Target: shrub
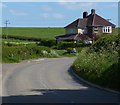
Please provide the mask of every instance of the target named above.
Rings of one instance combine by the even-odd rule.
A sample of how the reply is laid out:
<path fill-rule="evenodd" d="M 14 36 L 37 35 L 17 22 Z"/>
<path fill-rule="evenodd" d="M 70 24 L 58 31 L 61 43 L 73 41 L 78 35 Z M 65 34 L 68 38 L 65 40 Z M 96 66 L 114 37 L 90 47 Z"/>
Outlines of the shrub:
<path fill-rule="evenodd" d="M 56 45 L 56 40 L 54 39 L 41 39 L 40 42 L 37 42 L 37 45 L 44 46 L 51 47 Z"/>
<path fill-rule="evenodd" d="M 3 54 L 2 52 L 2 58 L 3 62 L 8 62 L 6 61 L 11 62 L 18 61 L 26 59 L 30 59 L 38 57 L 54 57 L 59 55 L 54 51 L 51 49 L 47 47 L 41 46 L 30 45 L 26 46 L 3 46 L 2 49 Z"/>
<path fill-rule="evenodd" d="M 91 46 L 91 44 L 81 43 L 68 42 L 59 42 L 58 47 L 58 49 L 65 49 L 70 48 L 83 47 L 87 47 Z"/>
<path fill-rule="evenodd" d="M 107 36 L 102 37 L 95 42 L 90 48 L 83 49 L 79 55 L 77 59 L 74 63 L 72 67 L 75 72 L 79 75 L 85 79 L 89 81 L 105 87 L 114 89 L 120 91 L 120 80 L 119 82 L 120 76 L 120 41 L 120 37 L 116 36 L 112 35 L 114 36 Z"/>
<path fill-rule="evenodd" d="M 24 40 L 33 41 L 40 41 L 42 39 L 40 38 L 29 37 L 21 36 L 16 36 L 8 35 L 7 38 L 12 39 Z M 6 39 L 6 35 L 1 35 L 3 36 L 1 37 Z"/>
<path fill-rule="evenodd" d="M 73 52 L 73 48 L 67 48 L 67 53 L 69 53 L 69 54 Z"/>

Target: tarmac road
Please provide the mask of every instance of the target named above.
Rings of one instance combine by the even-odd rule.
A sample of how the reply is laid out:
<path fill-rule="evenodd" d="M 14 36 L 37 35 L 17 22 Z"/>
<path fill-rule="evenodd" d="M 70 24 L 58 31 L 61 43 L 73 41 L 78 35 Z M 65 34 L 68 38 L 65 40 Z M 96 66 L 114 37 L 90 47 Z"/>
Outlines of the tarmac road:
<path fill-rule="evenodd" d="M 117 95 L 112 93 L 95 88 L 92 87 L 75 78 L 71 73 L 70 71 L 70 67 L 74 61 L 76 59 L 74 58 L 48 58 L 44 59 L 29 61 L 25 61 L 21 63 L 17 64 L 3 64 L 3 72 L 2 91 L 2 95 L 3 103 L 120 103 L 120 96 Z"/>

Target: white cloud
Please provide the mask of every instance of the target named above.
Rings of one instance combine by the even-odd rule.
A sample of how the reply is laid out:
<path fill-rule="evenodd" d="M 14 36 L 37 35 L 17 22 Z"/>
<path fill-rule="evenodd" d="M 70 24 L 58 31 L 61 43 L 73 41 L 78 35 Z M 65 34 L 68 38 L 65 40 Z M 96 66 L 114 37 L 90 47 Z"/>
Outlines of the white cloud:
<path fill-rule="evenodd" d="M 97 3 L 93 2 L 89 2 L 85 3 L 81 2 L 82 3 L 78 2 L 58 2 L 58 4 L 63 6 L 65 8 L 71 10 L 84 9 L 95 8 L 97 5 Z"/>
<path fill-rule="evenodd" d="M 12 15 L 19 16 L 28 16 L 29 14 L 25 12 L 15 11 L 13 10 L 9 10 L 9 11 Z"/>
<path fill-rule="evenodd" d="M 47 5 L 44 5 L 40 8 L 44 11 L 51 11 L 53 9 L 51 7 Z"/>
<path fill-rule="evenodd" d="M 55 18 L 60 19 L 64 18 L 64 15 L 59 13 L 41 13 L 40 16 L 46 18 Z"/>
<path fill-rule="evenodd" d="M 51 15 L 53 15 L 53 18 L 57 18 L 61 19 L 65 17 L 61 14 L 59 13 L 55 13 Z"/>
<path fill-rule="evenodd" d="M 0 3 L 0 8 L 6 8 L 8 6 L 2 3 Z"/>
<path fill-rule="evenodd" d="M 47 13 L 43 13 L 39 15 L 43 17 L 45 18 L 49 18 L 51 16 Z"/>
<path fill-rule="evenodd" d="M 115 8 L 118 7 L 118 3 L 115 3 L 109 6 L 107 7 L 111 8 Z"/>

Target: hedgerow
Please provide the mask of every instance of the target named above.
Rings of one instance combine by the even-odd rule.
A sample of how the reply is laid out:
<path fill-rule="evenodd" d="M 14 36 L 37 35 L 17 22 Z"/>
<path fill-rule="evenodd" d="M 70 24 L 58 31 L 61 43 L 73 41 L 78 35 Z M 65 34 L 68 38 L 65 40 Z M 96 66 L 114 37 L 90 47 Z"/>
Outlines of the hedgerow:
<path fill-rule="evenodd" d="M 3 46 L 2 49 L 2 53 L 3 51 L 2 56 L 2 61 L 5 62 L 18 62 L 22 60 L 35 58 L 42 57 L 55 57 L 60 56 L 56 53 L 57 52 L 47 47 L 42 46 L 28 45 L 26 46 Z"/>
<path fill-rule="evenodd" d="M 72 67 L 74 71 L 75 72 L 80 76 L 89 81 L 99 85 L 103 86 L 107 88 L 112 88 L 112 89 L 120 91 L 120 72 L 120 36 L 114 35 L 105 35 L 99 39 L 89 48 L 82 50 L 80 54 L 78 56 Z"/>

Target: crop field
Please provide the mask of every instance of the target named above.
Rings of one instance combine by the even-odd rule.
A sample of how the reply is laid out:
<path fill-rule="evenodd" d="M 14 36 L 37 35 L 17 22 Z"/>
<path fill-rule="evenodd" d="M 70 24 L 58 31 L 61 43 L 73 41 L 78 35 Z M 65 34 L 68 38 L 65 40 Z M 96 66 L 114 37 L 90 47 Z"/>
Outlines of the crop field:
<path fill-rule="evenodd" d="M 56 36 L 60 35 L 64 35 L 65 33 L 65 29 L 63 28 L 22 28 L 18 27 L 20 28 L 16 27 L 8 27 L 8 28 L 7 30 L 4 26 L 2 29 L 2 32 L 0 32 L 1 33 L 3 34 L 1 35 L 6 35 L 8 30 L 8 35 L 17 36 L 31 37 L 38 38 L 48 38 L 52 39 Z"/>

